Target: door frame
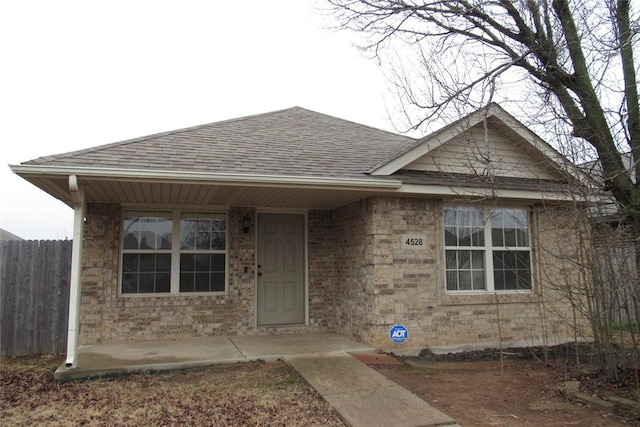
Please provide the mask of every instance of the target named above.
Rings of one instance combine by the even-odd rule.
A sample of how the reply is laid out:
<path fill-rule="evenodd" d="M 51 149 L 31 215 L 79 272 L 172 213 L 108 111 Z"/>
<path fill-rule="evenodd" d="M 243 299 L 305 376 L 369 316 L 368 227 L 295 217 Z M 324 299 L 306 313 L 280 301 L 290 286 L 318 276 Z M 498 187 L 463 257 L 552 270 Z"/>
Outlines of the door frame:
<path fill-rule="evenodd" d="M 258 279 L 257 272 L 259 244 L 258 239 L 258 231 L 260 214 L 298 215 L 303 216 L 303 237 L 304 259 L 304 271 L 303 275 L 304 279 L 304 324 L 299 325 L 309 326 L 309 273 L 308 228 L 308 210 L 304 209 L 278 209 L 262 208 L 255 211 L 254 243 L 254 266 L 256 266 L 254 276 L 254 328 L 276 328 L 280 327 L 297 326 L 295 325 L 258 325 Z"/>

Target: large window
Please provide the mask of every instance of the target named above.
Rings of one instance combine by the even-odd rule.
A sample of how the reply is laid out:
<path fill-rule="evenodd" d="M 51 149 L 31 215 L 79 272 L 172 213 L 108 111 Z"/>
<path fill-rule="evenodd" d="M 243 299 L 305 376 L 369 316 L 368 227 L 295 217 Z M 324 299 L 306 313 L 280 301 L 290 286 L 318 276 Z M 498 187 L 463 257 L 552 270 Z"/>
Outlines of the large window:
<path fill-rule="evenodd" d="M 531 261 L 528 214 L 526 209 L 512 208 L 447 207 L 444 212 L 446 267 L 446 287 L 448 291 L 489 291 L 532 290 Z"/>
<path fill-rule="evenodd" d="M 206 292 L 226 292 L 226 215 L 219 213 L 184 212 L 172 211 L 131 211 L 124 211 L 123 227 L 122 264 L 122 294 L 168 294 Z"/>

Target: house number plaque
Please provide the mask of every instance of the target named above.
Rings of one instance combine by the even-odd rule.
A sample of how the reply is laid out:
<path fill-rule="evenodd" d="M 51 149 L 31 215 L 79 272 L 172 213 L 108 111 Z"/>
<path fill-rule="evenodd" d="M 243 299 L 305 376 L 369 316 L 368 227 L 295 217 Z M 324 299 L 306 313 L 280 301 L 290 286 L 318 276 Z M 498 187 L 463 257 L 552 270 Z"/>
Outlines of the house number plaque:
<path fill-rule="evenodd" d="M 422 249 L 426 248 L 426 234 L 402 234 L 401 237 L 401 243 L 404 248 L 409 249 Z"/>

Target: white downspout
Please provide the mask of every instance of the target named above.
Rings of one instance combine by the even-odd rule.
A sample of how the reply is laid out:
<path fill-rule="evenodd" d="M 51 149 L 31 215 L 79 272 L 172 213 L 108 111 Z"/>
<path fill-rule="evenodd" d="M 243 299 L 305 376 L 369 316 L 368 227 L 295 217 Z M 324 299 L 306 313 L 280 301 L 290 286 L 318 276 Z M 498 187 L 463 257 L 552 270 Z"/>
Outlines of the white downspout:
<path fill-rule="evenodd" d="M 69 308 L 67 342 L 67 356 L 65 366 L 68 368 L 76 368 L 79 336 L 79 328 L 80 324 L 79 319 L 82 272 L 83 234 L 84 229 L 85 207 L 84 191 L 78 184 L 77 175 L 69 175 L 69 188 L 74 206 L 74 228 L 72 248 L 72 255 L 70 283 Z"/>

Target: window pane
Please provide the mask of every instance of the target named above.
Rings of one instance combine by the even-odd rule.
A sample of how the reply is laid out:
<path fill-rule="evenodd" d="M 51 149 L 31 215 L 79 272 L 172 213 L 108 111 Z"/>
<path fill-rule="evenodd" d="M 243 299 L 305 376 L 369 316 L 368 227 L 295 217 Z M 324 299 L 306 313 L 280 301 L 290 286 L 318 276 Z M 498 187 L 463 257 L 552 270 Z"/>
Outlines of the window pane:
<path fill-rule="evenodd" d="M 197 250 L 210 250 L 211 245 L 210 242 L 210 233 L 203 231 L 198 231 L 196 235 L 195 248 Z"/>
<path fill-rule="evenodd" d="M 461 271 L 458 273 L 459 289 L 460 290 L 470 290 L 472 289 L 471 282 L 471 272 L 467 271 Z"/>
<path fill-rule="evenodd" d="M 469 269 L 471 268 L 470 261 L 470 256 L 471 252 L 469 251 L 458 251 L 458 268 L 461 269 Z"/>
<path fill-rule="evenodd" d="M 515 209 L 510 213 L 513 215 L 516 226 L 516 228 L 528 228 L 528 224 L 527 211 L 524 209 Z"/>
<path fill-rule="evenodd" d="M 211 256 L 211 270 L 217 272 L 224 272 L 225 270 L 226 265 L 225 260 L 225 255 L 223 254 L 215 254 Z"/>
<path fill-rule="evenodd" d="M 517 229 L 517 246 L 520 247 L 528 247 L 529 245 L 528 230 L 524 229 Z"/>
<path fill-rule="evenodd" d="M 138 293 L 154 293 L 154 273 L 139 273 L 139 288 Z"/>
<path fill-rule="evenodd" d="M 183 271 L 194 271 L 195 261 L 195 255 L 193 254 L 181 254 L 180 257 L 180 270 Z"/>
<path fill-rule="evenodd" d="M 484 271 L 474 271 L 472 272 L 473 284 L 473 289 L 476 290 L 483 290 L 485 289 L 484 276 Z"/>
<path fill-rule="evenodd" d="M 511 270 L 506 270 L 504 271 L 505 283 L 505 289 L 512 290 L 518 289 L 517 288 L 517 277 L 515 271 Z"/>
<path fill-rule="evenodd" d="M 226 254 L 181 254 L 180 292 L 223 292 L 225 289 L 225 278 L 226 258 Z"/>
<path fill-rule="evenodd" d="M 225 290 L 225 274 L 223 273 L 212 273 L 211 276 L 211 291 L 216 292 L 224 292 Z"/>
<path fill-rule="evenodd" d="M 492 228 L 491 232 L 492 238 L 492 245 L 495 247 L 503 247 L 504 245 L 503 230 L 502 228 Z"/>
<path fill-rule="evenodd" d="M 154 254 L 140 254 L 139 256 L 139 260 L 140 266 L 139 271 L 144 272 L 154 272 L 155 270 L 155 259 L 156 255 Z"/>
<path fill-rule="evenodd" d="M 513 228 L 505 228 L 504 231 L 504 246 L 511 247 L 516 247 L 516 230 Z"/>
<path fill-rule="evenodd" d="M 494 271 L 494 289 L 497 290 L 505 290 L 505 288 L 504 275 L 502 270 L 498 270 Z"/>
<path fill-rule="evenodd" d="M 454 271 L 450 271 L 446 273 L 447 289 L 448 290 L 458 290 L 457 279 L 457 273 Z"/>
<path fill-rule="evenodd" d="M 514 252 L 502 251 L 504 252 L 501 252 L 504 262 L 504 269 L 508 270 L 512 270 L 516 269 L 516 253 Z"/>
<path fill-rule="evenodd" d="M 457 246 L 457 241 L 456 228 L 454 227 L 446 227 L 445 230 L 445 245 L 448 246 Z"/>
<path fill-rule="evenodd" d="M 502 214 L 502 210 L 498 209 L 493 209 L 491 212 L 491 224 L 492 228 L 502 228 L 503 226 Z"/>
<path fill-rule="evenodd" d="M 124 249 L 171 249 L 172 224 L 171 213 L 167 212 L 147 212 L 125 211 L 123 225 L 123 234 L 124 238 L 123 245 Z"/>
<path fill-rule="evenodd" d="M 457 225 L 456 216 L 456 212 L 455 208 L 446 208 L 444 212 L 444 222 L 445 226 L 453 226 Z"/>
<path fill-rule="evenodd" d="M 471 246 L 471 228 L 462 227 L 458 228 L 459 244 L 459 246 Z"/>
<path fill-rule="evenodd" d="M 226 248 L 226 233 L 222 232 L 215 232 L 212 236 L 212 240 L 211 249 L 216 250 L 225 250 Z"/>
<path fill-rule="evenodd" d="M 508 290 L 531 289 L 531 278 L 530 255 L 530 251 L 494 251 L 494 286 L 496 290 Z"/>
<path fill-rule="evenodd" d="M 156 292 L 162 293 L 166 293 L 170 292 L 170 273 L 160 273 L 156 275 L 155 293 Z"/>
<path fill-rule="evenodd" d="M 492 210 L 492 245 L 495 247 L 529 247 L 527 210 L 523 209 L 511 209 L 497 208 Z"/>
<path fill-rule="evenodd" d="M 195 291 L 198 292 L 207 292 L 210 290 L 209 285 L 210 276 L 208 272 L 206 273 L 196 273 L 195 276 Z"/>
<path fill-rule="evenodd" d="M 457 251 L 453 250 L 449 250 L 447 251 L 446 252 L 446 269 L 449 270 L 455 270 L 458 268 L 457 259 Z"/>
<path fill-rule="evenodd" d="M 171 255 L 169 254 L 159 254 L 157 255 L 156 256 L 156 272 L 170 272 L 171 270 Z"/>
<path fill-rule="evenodd" d="M 226 247 L 226 216 L 222 214 L 194 213 L 183 213 L 181 220 L 181 248 L 193 250 L 224 250 Z"/>
<path fill-rule="evenodd" d="M 529 270 L 530 268 L 530 261 L 529 252 L 527 251 L 518 251 L 516 254 L 516 268 L 520 270 L 524 269 L 525 270 Z"/>
<path fill-rule="evenodd" d="M 122 287 L 122 292 L 126 294 L 127 293 L 137 293 L 138 285 L 137 281 L 138 275 L 136 274 L 123 274 Z"/>
<path fill-rule="evenodd" d="M 133 230 L 125 234 L 123 244 L 123 248 L 126 249 L 138 249 L 139 247 L 139 233 L 137 230 Z M 126 223 L 125 226 L 126 228 Z"/>
<path fill-rule="evenodd" d="M 531 289 L 531 276 L 529 271 L 523 270 L 518 270 L 517 275 L 518 289 Z"/>
<path fill-rule="evenodd" d="M 180 276 L 180 292 L 193 292 L 194 290 L 194 274 L 192 273 L 181 273 Z"/>
<path fill-rule="evenodd" d="M 484 253 L 481 251 L 473 251 L 472 254 L 472 268 L 475 269 L 484 269 Z"/>
<path fill-rule="evenodd" d="M 499 252 L 497 251 L 493 253 L 493 264 L 494 270 L 501 270 L 505 269 L 504 259 L 503 258 L 503 253 L 505 252 Z"/>
<path fill-rule="evenodd" d="M 472 231 L 472 245 L 475 246 L 484 246 L 485 242 L 484 241 L 484 229 L 482 228 L 473 228 Z"/>
<path fill-rule="evenodd" d="M 505 228 L 516 228 L 516 223 L 514 210 L 512 209 L 502 209 L 502 214 L 503 212 L 502 218 L 503 222 L 502 227 Z"/>
<path fill-rule="evenodd" d="M 209 272 L 210 270 L 210 255 L 208 254 L 196 254 L 195 257 L 195 271 L 200 272 Z"/>
<path fill-rule="evenodd" d="M 136 274 L 139 270 L 139 258 L 138 254 L 123 254 L 123 272 L 127 273 L 130 272 L 136 272 Z"/>

